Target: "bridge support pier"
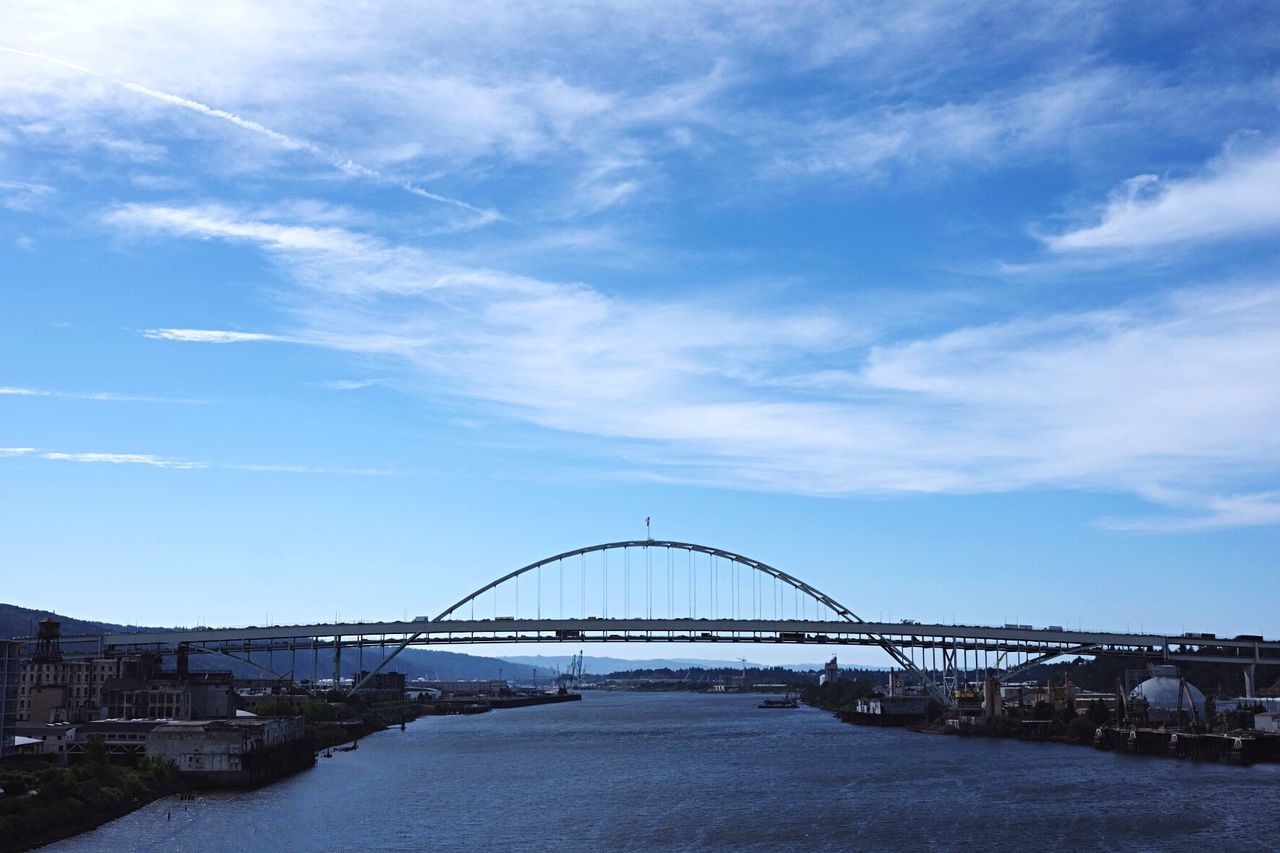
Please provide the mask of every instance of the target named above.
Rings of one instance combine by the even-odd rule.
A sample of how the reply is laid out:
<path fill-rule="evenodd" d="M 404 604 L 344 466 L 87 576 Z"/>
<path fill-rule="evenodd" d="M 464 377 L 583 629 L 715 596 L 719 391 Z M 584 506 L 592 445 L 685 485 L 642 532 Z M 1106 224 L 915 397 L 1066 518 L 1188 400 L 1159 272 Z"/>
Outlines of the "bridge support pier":
<path fill-rule="evenodd" d="M 1255 666 L 1254 662 L 1244 665 L 1245 698 L 1254 698 Z"/>
<path fill-rule="evenodd" d="M 1004 714 L 1001 683 L 997 677 L 989 676 L 983 682 L 983 702 L 985 718 L 989 721 L 1002 718 Z"/>
<path fill-rule="evenodd" d="M 341 641 L 335 638 L 333 649 L 333 690 L 340 690 L 341 674 Z"/>

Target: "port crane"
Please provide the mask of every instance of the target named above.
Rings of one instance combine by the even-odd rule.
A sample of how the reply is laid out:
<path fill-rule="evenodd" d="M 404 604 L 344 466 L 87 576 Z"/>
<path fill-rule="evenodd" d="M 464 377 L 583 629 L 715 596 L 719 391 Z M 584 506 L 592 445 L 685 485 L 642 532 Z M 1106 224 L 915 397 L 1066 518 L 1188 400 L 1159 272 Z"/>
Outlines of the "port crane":
<path fill-rule="evenodd" d="M 583 652 L 580 650 L 576 655 L 572 656 L 569 663 L 566 671 L 557 675 L 556 679 L 561 690 L 567 690 L 577 686 L 582 677 L 583 671 Z"/>

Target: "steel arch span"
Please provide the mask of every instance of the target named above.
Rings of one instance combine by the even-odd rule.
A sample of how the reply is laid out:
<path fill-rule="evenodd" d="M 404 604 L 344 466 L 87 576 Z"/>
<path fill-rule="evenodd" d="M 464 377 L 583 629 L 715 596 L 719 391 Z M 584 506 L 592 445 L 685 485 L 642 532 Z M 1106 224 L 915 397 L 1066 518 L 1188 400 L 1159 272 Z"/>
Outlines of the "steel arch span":
<path fill-rule="evenodd" d="M 659 578 L 668 605 L 666 616 L 673 619 L 677 603 L 687 605 L 687 618 L 697 618 L 699 579 L 693 568 L 694 554 L 708 558 L 710 571 L 708 611 L 714 619 L 720 606 L 716 560 L 730 566 L 729 590 L 731 618 L 759 617 L 766 608 L 763 585 L 753 579 L 762 578 L 793 591 L 792 616 L 808 615 L 808 602 L 812 602 L 813 616 L 817 617 L 825 611 L 839 620 L 862 625 L 866 621 L 834 598 L 791 574 L 765 563 L 737 553 L 709 546 L 672 540 L 644 539 L 604 543 L 566 551 L 525 565 L 492 581 L 459 600 L 435 617 L 434 622 L 448 621 L 465 608 L 474 604 L 491 593 L 496 605 L 499 590 L 511 584 L 516 584 L 514 599 L 518 609 L 520 579 L 557 564 L 561 570 L 559 578 L 562 592 L 564 562 L 603 554 L 602 610 L 607 614 L 610 600 L 608 585 L 608 554 L 641 550 L 645 555 L 665 554 L 665 583 Z M 945 692 L 906 654 L 887 637 L 871 634 L 871 639 L 937 699 L 945 704 L 950 701 Z M 689 556 L 685 589 L 678 589 L 673 582 L 678 581 L 670 559 L 672 552 L 683 552 Z M 652 618 L 654 586 L 652 560 L 645 561 L 646 618 Z M 739 567 L 755 573 L 747 596 L 739 578 L 735 585 L 732 567 Z M 773 616 L 785 615 L 786 602 L 777 600 L 776 589 L 772 593 Z M 584 612 L 586 596 L 586 574 L 584 561 L 580 589 Z M 542 584 L 540 576 L 537 583 L 539 612 L 542 605 Z M 626 576 L 627 592 L 631 591 L 632 581 Z M 743 607 L 743 597 L 749 598 L 750 606 Z M 561 593 L 559 602 L 563 617 L 563 597 Z M 806 606 L 798 606 L 801 597 Z"/>
<path fill-rule="evenodd" d="M 353 689 L 358 689 L 407 647 L 514 643 L 703 642 L 806 644 L 822 646 L 878 646 L 931 696 L 949 707 L 980 694 L 990 677 L 1006 681 L 1033 666 L 1065 655 L 1110 656 L 1243 666 L 1250 681 L 1256 665 L 1280 665 L 1280 642 L 1247 633 L 1229 638 L 1201 632 L 1167 634 L 1024 625 L 922 624 L 914 621 L 868 622 L 834 598 L 789 573 L 740 554 L 694 543 L 646 539 L 605 543 L 567 551 L 530 563 L 475 590 L 432 618 L 216 628 L 203 627 L 63 638 L 63 643 L 83 643 L 106 655 L 150 651 L 163 654 L 214 653 L 239 657 L 258 667 L 252 655 L 282 652 L 311 654 L 314 675 L 321 649 L 332 654 L 334 682 L 338 684 L 342 651 L 376 648 L 382 658 Z"/>

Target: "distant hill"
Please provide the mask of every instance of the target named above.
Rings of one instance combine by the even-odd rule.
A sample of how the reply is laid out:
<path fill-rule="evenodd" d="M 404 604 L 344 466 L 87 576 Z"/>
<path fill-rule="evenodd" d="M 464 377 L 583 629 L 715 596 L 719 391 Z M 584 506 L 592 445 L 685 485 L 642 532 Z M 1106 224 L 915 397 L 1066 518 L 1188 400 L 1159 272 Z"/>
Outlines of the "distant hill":
<path fill-rule="evenodd" d="M 0 604 L 0 637 L 25 637 L 34 636 L 37 622 L 45 618 L 51 617 L 60 621 L 62 633 L 68 635 L 113 632 L 155 631 L 164 629 L 101 622 L 79 619 L 43 610 L 37 610 L 6 604 Z"/>
<path fill-rule="evenodd" d="M 492 679 L 500 677 L 519 682 L 549 679 L 553 673 L 550 665 L 531 664 L 451 652 L 422 649 L 406 649 L 388 666 L 388 670 L 403 672 L 410 679 L 420 678 L 452 680 Z M 59 619 L 63 635 L 160 631 L 171 629 L 124 625 L 80 619 L 53 612 L 0 604 L 0 637 L 29 637 L 34 635 L 36 623 L 47 616 Z M 282 676 L 294 670 L 296 680 L 312 678 L 313 670 L 319 678 L 332 677 L 332 658 L 322 649 L 315 658 L 307 651 L 283 652 L 255 656 L 254 662 Z M 261 669 L 219 654 L 193 656 L 190 667 L 197 670 L 231 670 L 241 677 L 261 675 Z M 362 653 L 356 649 L 344 650 L 342 657 L 342 675 L 351 678 L 360 668 L 371 669 L 381 658 L 380 650 L 366 648 Z M 395 649 L 392 644 L 385 649 L 389 653 Z M 79 649 L 65 648 L 71 653 Z"/>
<path fill-rule="evenodd" d="M 602 656 L 583 656 L 583 673 L 599 675 L 605 675 L 615 672 L 642 669 L 670 669 L 674 670 L 695 667 L 710 669 L 740 665 L 732 661 L 688 659 L 654 659 L 632 660 Z M 571 655 L 537 655 L 535 656 L 510 656 L 504 659 L 515 663 L 546 668 L 558 668 L 563 672 L 572 660 Z M 764 668 L 765 665 L 748 662 L 749 667 Z"/>
<path fill-rule="evenodd" d="M 677 670 L 693 667 L 705 669 L 720 669 L 726 667 L 742 667 L 741 661 L 693 659 L 654 659 L 632 660 L 610 657 L 584 656 L 584 672 L 590 674 L 605 675 L 615 672 L 638 670 L 653 670 L 664 669 Z M 513 662 L 546 668 L 559 667 L 563 672 L 571 660 L 571 656 L 565 655 L 533 656 L 510 656 L 505 659 Z M 794 671 L 822 670 L 823 663 L 782 665 L 782 668 Z M 748 668 L 768 669 L 776 665 L 749 662 L 745 663 Z M 878 667 L 862 667 L 866 669 L 882 669 Z"/>

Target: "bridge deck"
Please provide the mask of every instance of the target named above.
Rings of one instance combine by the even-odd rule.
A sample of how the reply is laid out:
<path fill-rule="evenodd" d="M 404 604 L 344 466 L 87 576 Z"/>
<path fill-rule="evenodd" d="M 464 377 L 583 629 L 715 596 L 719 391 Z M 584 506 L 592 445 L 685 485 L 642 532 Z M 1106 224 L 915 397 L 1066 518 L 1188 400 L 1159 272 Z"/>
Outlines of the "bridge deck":
<path fill-rule="evenodd" d="M 801 620 L 663 619 L 487 619 L 479 620 L 403 621 L 256 627 L 65 637 L 64 643 L 90 642 L 106 650 L 174 649 L 181 644 L 211 649 L 250 651 L 311 648 L 319 646 L 379 646 L 403 643 L 426 646 L 459 644 L 588 642 L 767 643 L 826 645 L 879 645 L 884 639 L 901 648 L 962 648 L 976 651 L 1062 653 L 1075 649 L 1084 654 L 1126 654 L 1174 660 L 1185 659 L 1239 663 L 1280 664 L 1280 642 L 1196 636 L 960 625 Z"/>

